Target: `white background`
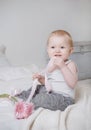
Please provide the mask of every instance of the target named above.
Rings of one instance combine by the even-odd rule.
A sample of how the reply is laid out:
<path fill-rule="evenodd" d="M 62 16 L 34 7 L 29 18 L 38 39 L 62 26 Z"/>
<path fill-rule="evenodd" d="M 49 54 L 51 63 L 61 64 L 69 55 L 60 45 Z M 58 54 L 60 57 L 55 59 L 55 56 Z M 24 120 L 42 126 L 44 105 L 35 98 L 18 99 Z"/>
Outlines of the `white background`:
<path fill-rule="evenodd" d="M 36 64 L 40 66 L 44 65 L 46 62 L 46 44 L 49 33 L 57 29 L 63 29 L 69 32 L 72 36 L 74 41 L 91 41 L 91 0 L 0 0 L 0 43 L 5 45 L 7 48 L 6 54 L 11 63 L 15 65 L 19 65 Z"/>

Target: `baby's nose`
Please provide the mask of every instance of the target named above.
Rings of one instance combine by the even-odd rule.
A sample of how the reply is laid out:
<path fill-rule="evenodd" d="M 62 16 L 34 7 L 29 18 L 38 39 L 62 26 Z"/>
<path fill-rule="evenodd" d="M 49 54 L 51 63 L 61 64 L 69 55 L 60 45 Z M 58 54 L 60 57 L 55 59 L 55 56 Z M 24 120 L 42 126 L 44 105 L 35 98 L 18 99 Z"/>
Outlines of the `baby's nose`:
<path fill-rule="evenodd" d="M 60 52 L 60 48 L 56 48 L 56 52 Z"/>

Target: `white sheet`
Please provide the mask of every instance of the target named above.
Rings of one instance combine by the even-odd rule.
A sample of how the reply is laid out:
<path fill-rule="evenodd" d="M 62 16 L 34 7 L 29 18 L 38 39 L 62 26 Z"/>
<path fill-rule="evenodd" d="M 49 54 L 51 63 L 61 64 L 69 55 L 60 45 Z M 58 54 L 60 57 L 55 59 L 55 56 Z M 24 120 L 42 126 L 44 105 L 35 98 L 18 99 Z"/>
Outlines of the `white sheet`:
<path fill-rule="evenodd" d="M 28 77 L 28 76 L 31 77 L 31 73 L 32 75 L 31 70 L 28 69 L 24 67 L 16 67 L 10 66 L 12 67 L 1 67 L 0 70 L 0 80 L 8 81 L 11 80 L 15 80 Z"/>
<path fill-rule="evenodd" d="M 77 84 L 80 86 L 76 89 L 76 103 L 74 105 L 70 105 L 70 106 L 66 108 L 66 110 L 62 112 L 58 110 L 59 111 L 51 111 L 46 109 L 40 108 L 26 120 L 26 122 L 23 126 L 23 130 L 91 130 L 91 79 L 87 80 L 81 81 Z M 84 86 L 81 85 L 84 84 Z"/>
<path fill-rule="evenodd" d="M 76 92 L 76 104 L 74 105 L 69 106 L 64 112 L 59 111 L 51 111 L 46 109 L 40 108 L 32 114 L 29 118 L 21 120 L 19 120 L 15 119 L 14 112 L 14 105 L 7 101 L 4 101 L 0 102 L 0 130 L 60 130 L 91 130 L 91 79 L 86 80 L 80 81 L 79 82 L 78 84 L 79 86 Z"/>
<path fill-rule="evenodd" d="M 0 68 L 0 94 L 6 93 L 8 94 L 12 94 L 12 95 L 16 93 L 14 92 L 19 92 L 23 90 L 26 90 L 31 87 L 32 83 L 32 76 L 31 78 L 32 74 L 31 67 L 13 67 L 9 66 L 11 67 L 4 67 Z M 14 112 L 14 104 L 8 100 L 4 99 L 5 100 L 0 99 L 0 130 L 20 130 L 21 124 L 24 120 L 19 120 L 15 119 Z"/>
<path fill-rule="evenodd" d="M 15 93 L 13 92 L 19 92 L 23 90 L 26 90 L 31 87 L 32 83 L 32 72 L 31 68 L 27 67 L 3 67 L 1 68 L 0 69 L 0 94 L 4 93 L 13 94 Z"/>
<path fill-rule="evenodd" d="M 28 77 L 24 78 L 15 80 L 7 81 L 3 82 L 5 81 L 0 81 L 0 94 L 6 93 L 10 94 L 14 94 L 15 91 L 19 92 L 23 90 L 26 90 L 31 87 L 32 81 L 30 77 Z"/>

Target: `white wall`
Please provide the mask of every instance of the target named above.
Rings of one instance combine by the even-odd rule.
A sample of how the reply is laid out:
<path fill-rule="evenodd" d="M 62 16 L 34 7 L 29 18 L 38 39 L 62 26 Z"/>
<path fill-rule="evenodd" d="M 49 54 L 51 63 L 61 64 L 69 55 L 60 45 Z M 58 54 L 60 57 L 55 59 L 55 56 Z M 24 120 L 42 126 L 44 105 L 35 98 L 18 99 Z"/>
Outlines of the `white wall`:
<path fill-rule="evenodd" d="M 41 62 L 40 66 L 45 63 L 45 58 L 46 53 L 45 49 L 47 38 L 50 32 L 57 29 L 64 29 L 70 32 L 72 36 L 74 41 L 91 41 L 91 25 L 90 27 L 91 21 L 91 0 L 0 0 L 0 42 L 5 44 L 7 48 L 7 56 L 12 63 L 16 65 L 21 65 L 30 64 L 34 63 L 39 65 L 40 61 Z"/>

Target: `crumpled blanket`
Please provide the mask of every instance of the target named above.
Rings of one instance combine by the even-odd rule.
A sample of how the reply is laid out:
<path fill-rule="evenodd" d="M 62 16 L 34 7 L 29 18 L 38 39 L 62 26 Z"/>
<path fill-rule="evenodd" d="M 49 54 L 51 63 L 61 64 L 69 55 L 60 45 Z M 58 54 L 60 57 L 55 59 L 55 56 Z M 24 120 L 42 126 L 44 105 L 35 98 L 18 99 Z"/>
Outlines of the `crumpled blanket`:
<path fill-rule="evenodd" d="M 75 104 L 69 106 L 65 109 L 66 110 L 62 112 L 59 110 L 55 111 L 47 110 L 49 109 L 40 108 L 33 113 L 28 119 L 26 119 L 22 127 L 22 130 L 91 130 L 91 85 L 87 85 L 85 86 L 77 87 L 76 91 L 75 100 L 76 98 Z"/>

